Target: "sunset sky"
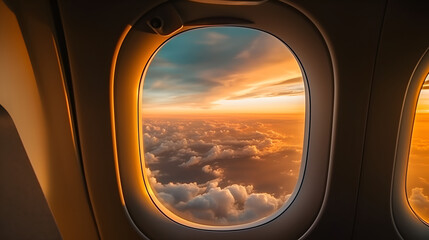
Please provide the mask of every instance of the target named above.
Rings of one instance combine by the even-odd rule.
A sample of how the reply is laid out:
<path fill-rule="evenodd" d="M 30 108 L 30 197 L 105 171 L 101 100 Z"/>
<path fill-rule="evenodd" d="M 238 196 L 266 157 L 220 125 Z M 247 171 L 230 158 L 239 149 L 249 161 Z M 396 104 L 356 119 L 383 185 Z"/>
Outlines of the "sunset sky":
<path fill-rule="evenodd" d="M 269 34 L 259 31 L 245 28 L 215 27 L 188 31 L 175 37 L 164 45 L 156 55 L 152 61 L 145 76 L 142 99 L 144 110 L 150 113 L 183 113 L 192 114 L 233 113 L 303 113 L 304 91 L 299 65 L 285 44 Z"/>
<path fill-rule="evenodd" d="M 144 77 L 141 99 L 141 113 L 142 119 L 145 171 L 157 199 L 167 208 L 178 216 L 196 223 L 221 226 L 248 223 L 269 216 L 284 205 L 295 187 L 300 169 L 304 134 L 305 92 L 300 67 L 286 45 L 267 33 L 245 28 L 217 27 L 189 31 L 181 34 L 166 43 L 154 57 Z"/>
<path fill-rule="evenodd" d="M 408 167 L 407 180 L 407 192 L 410 205 L 420 218 L 429 224 L 429 75 L 428 75 L 421 91 L 418 102 L 413 131 Z"/>

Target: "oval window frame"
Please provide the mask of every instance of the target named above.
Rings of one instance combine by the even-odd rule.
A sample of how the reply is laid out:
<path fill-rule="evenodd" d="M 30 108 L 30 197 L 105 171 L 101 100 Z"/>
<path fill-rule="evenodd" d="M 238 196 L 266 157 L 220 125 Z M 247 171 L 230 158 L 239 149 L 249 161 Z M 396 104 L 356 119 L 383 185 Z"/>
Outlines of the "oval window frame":
<path fill-rule="evenodd" d="M 293 200 L 299 190 L 301 183 L 303 174 L 305 170 L 305 162 L 306 158 L 304 148 L 304 146 L 308 139 L 308 137 L 304 135 L 308 133 L 308 131 L 303 131 L 303 141 L 302 155 L 300 161 L 300 166 L 297 180 L 290 196 L 281 206 L 281 207 L 269 215 L 247 223 L 228 225 L 209 225 L 201 224 L 189 221 L 176 215 L 163 204 L 153 192 L 153 190 L 147 188 L 152 188 L 146 174 L 146 169 L 143 155 L 141 158 L 141 168 L 143 172 L 145 185 L 152 201 L 165 216 L 179 224 L 198 229 L 209 230 L 237 230 L 255 227 L 271 221 L 276 218 L 286 210 Z M 143 90 L 144 79 L 152 61 L 155 57 L 158 51 L 161 50 L 164 45 L 175 37 L 180 34 L 186 34 L 186 32 L 206 28 L 212 28 L 217 26 L 209 26 L 205 27 L 196 27 L 178 32 L 169 37 L 166 41 L 162 43 L 149 60 L 145 69 L 142 75 L 140 86 L 141 92 L 139 96 L 139 103 L 141 102 L 141 98 L 144 93 Z M 297 57 L 289 47 L 289 46 L 272 34 L 254 28 L 239 26 L 241 27 L 233 26 L 239 28 L 246 28 L 266 34 L 280 42 L 293 56 L 297 64 L 301 70 L 301 76 L 303 79 L 303 85 L 306 99 L 304 104 L 307 104 L 308 88 L 303 69 Z M 143 136 L 142 121 L 138 124 L 140 136 Z M 308 122 L 304 122 L 304 129 L 306 129 Z M 306 108 L 304 114 L 304 115 L 308 115 Z M 139 113 L 139 119 L 143 118 Z M 143 146 L 141 142 L 141 150 Z"/>
<path fill-rule="evenodd" d="M 411 145 L 412 133 L 414 122 L 415 114 L 421 89 L 425 79 L 429 72 L 429 54 L 428 49 L 423 54 L 414 71 L 410 78 L 403 103 L 397 141 L 394 170 L 391 194 L 391 212 L 395 225 L 402 236 L 411 239 L 427 239 L 429 236 L 429 226 L 422 220 L 421 220 L 413 210 L 408 201 L 406 185 L 407 178 L 409 154 Z"/>
<path fill-rule="evenodd" d="M 116 152 L 116 169 L 124 206 L 136 228 L 145 236 L 157 236 L 157 238 L 194 238 L 217 239 L 221 237 L 227 239 L 235 239 L 239 237 L 257 238 L 278 236 L 283 233 L 292 238 L 299 238 L 312 226 L 321 208 L 325 193 L 329 166 L 330 148 L 334 110 L 334 78 L 332 62 L 328 47 L 321 33 L 311 20 L 294 8 L 284 3 L 270 1 L 250 6 L 235 6 L 206 4 L 184 1 L 179 1 L 172 3 L 165 3 L 178 10 L 185 26 L 171 34 L 198 27 L 213 25 L 228 25 L 249 27 L 263 31 L 275 36 L 287 45 L 299 60 L 307 85 L 305 141 L 303 148 L 303 156 L 301 170 L 299 184 L 286 211 L 268 222 L 243 228 L 201 229 L 185 226 L 172 221 L 161 213 L 152 201 L 143 181 L 145 177 L 140 166 L 140 152 L 138 124 L 139 120 L 138 107 L 139 86 L 142 73 L 147 67 L 153 54 L 172 34 L 165 36 L 148 31 L 147 23 L 151 13 L 147 13 L 137 22 L 125 31 L 117 46 L 117 51 L 112 69 L 111 94 L 111 103 L 114 139 L 114 145 Z M 280 19 L 290 24 L 274 24 Z M 264 12 L 270 12 L 268 18 Z M 228 18 L 218 16 L 235 16 Z"/>

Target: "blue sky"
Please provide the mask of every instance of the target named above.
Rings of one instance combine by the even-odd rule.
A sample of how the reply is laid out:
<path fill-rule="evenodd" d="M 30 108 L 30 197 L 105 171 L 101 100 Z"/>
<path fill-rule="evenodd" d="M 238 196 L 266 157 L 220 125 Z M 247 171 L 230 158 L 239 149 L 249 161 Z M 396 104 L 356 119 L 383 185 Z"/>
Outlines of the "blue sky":
<path fill-rule="evenodd" d="M 271 35 L 261 31 L 247 28 L 229 27 L 213 27 L 187 31 L 172 38 L 163 45 L 153 59 L 145 75 L 143 93 L 143 108 L 170 111 L 188 111 L 199 112 L 200 110 L 222 112 L 223 108 L 230 112 L 241 105 L 237 100 L 245 100 L 260 109 L 265 104 L 275 105 L 272 101 L 281 103 L 281 96 L 291 96 L 290 101 L 294 101 L 294 108 L 299 104 L 303 105 L 303 94 L 304 90 L 299 67 L 294 57 L 284 43 Z"/>

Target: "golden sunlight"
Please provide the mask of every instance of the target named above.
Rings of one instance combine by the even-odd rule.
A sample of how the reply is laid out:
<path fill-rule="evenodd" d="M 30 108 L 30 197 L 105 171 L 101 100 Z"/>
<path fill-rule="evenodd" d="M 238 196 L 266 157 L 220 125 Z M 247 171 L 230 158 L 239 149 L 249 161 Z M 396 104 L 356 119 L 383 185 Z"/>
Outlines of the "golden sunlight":
<path fill-rule="evenodd" d="M 411 145 L 408 165 L 407 180 L 407 193 L 409 202 L 413 210 L 419 218 L 429 224 L 429 88 L 428 90 L 429 82 L 429 74 L 420 93 L 414 123 Z"/>

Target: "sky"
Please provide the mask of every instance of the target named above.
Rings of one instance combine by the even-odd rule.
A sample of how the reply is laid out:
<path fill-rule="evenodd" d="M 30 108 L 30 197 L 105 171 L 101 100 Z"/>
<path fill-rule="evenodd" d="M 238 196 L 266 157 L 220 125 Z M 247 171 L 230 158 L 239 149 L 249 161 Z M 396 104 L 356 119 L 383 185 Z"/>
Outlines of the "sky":
<path fill-rule="evenodd" d="M 295 58 L 285 44 L 269 34 L 249 28 L 217 27 L 192 30 L 181 34 L 166 42 L 155 55 L 143 77 L 143 85 L 140 100 L 145 172 L 156 198 L 168 209 L 179 217 L 195 223 L 220 226 L 249 223 L 270 216 L 283 206 L 295 188 L 300 170 L 304 134 L 305 90 L 300 68 Z"/>
<path fill-rule="evenodd" d="M 427 76 L 419 97 L 415 118 L 412 138 L 408 165 L 407 180 L 407 192 L 409 203 L 416 214 L 429 225 L 429 75 Z"/>
<path fill-rule="evenodd" d="M 144 77 L 142 103 L 147 113 L 167 114 L 176 113 L 199 114 L 228 113 L 303 113 L 304 90 L 300 67 L 290 51 L 283 42 L 268 34 L 254 29 L 227 27 L 214 27 L 188 31 L 177 36 L 164 44 L 154 57 Z"/>

